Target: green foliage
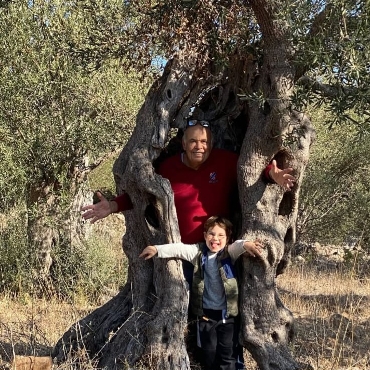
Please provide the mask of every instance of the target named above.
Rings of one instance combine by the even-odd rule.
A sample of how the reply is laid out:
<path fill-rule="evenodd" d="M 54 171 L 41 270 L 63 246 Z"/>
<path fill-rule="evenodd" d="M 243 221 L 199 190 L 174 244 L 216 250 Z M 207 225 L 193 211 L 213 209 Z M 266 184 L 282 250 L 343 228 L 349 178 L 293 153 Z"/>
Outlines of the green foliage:
<path fill-rule="evenodd" d="M 21 209 L 15 209 L 6 216 L 0 214 L 0 291 L 5 292 L 3 291 L 15 293 L 29 289 L 32 280 L 31 265 L 32 267 L 31 253 L 27 246 L 26 213 Z"/>
<path fill-rule="evenodd" d="M 0 186 L 0 193 L 9 189 L 6 184 L 13 183 L 14 193 L 21 194 L 21 189 L 34 184 L 58 184 L 58 188 L 63 187 L 69 188 L 74 177 L 88 169 L 89 163 L 105 153 L 122 146 L 132 131 L 135 116 L 148 85 L 147 81 L 140 83 L 132 73 L 123 73 L 118 61 L 111 61 L 92 73 L 87 73 L 70 54 L 70 47 L 84 25 L 83 18 L 76 18 L 69 14 L 67 4 L 60 2 L 49 4 L 34 2 L 32 6 L 22 1 L 13 1 L 6 10 L 1 10 L 0 25 L 0 56 L 2 63 L 0 70 L 0 82 L 2 87 L 0 105 L 0 132 L 4 133 L 0 153 L 5 162 L 4 167 L 12 168 L 19 167 L 18 171 L 3 171 L 4 176 Z"/>
<path fill-rule="evenodd" d="M 218 67 L 212 70 L 216 75 L 218 70 L 228 65 L 232 56 L 238 55 L 242 58 L 249 58 L 257 63 L 256 74 L 264 59 L 264 39 L 261 33 L 261 26 L 257 21 L 250 5 L 239 1 L 217 2 L 209 0 L 193 1 L 178 1 L 174 0 L 153 2 L 149 1 L 122 2 L 114 1 L 91 1 L 85 0 L 69 4 L 68 13 L 71 18 L 83 19 L 82 26 L 74 34 L 70 47 L 70 51 L 78 63 L 95 68 L 106 60 L 120 58 L 124 64 L 144 73 L 151 70 L 153 58 L 159 56 L 165 61 L 171 58 L 176 50 L 185 50 L 191 60 L 197 60 L 199 69 L 212 63 Z M 369 132 L 370 121 L 369 102 L 369 67 L 368 63 L 370 52 L 368 27 L 370 16 L 370 6 L 368 2 L 335 0 L 326 2 L 301 0 L 295 1 L 286 0 L 270 4 L 274 8 L 269 14 L 270 20 L 279 24 L 283 35 L 284 48 L 290 63 L 295 66 L 297 89 L 294 101 L 295 106 L 304 107 L 313 102 L 319 106 L 325 106 L 330 114 L 330 125 L 353 120 L 350 112 L 355 112 L 358 131 Z"/>
<path fill-rule="evenodd" d="M 69 250 L 69 254 L 74 255 L 66 223 L 70 216 L 68 213 L 72 198 L 77 194 L 79 183 L 85 179 L 85 175 L 109 153 L 124 145 L 133 129 L 135 118 L 151 80 L 138 80 L 137 74 L 122 69 L 120 60 L 106 60 L 104 64 L 86 69 L 86 65 L 79 63 L 73 49 L 86 28 L 92 29 L 83 13 L 72 13 L 70 8 L 73 5 L 62 1 L 26 2 L 17 0 L 8 3 L 4 8 L 0 8 L 0 209 L 7 220 L 15 204 L 29 207 L 23 216 L 18 215 L 13 227 L 9 222 L 0 239 L 0 257 L 3 289 L 28 291 L 39 283 L 33 271 L 37 271 L 37 247 L 31 237 L 32 221 L 42 217 L 43 226 L 48 227 L 57 234 L 55 257 L 60 257 L 60 250 Z M 85 250 L 76 252 L 76 256 L 65 257 L 56 262 L 64 262 L 64 266 L 53 266 L 53 272 L 60 270 L 67 273 L 58 275 L 60 282 L 55 282 L 55 289 L 65 292 L 68 286 L 75 291 L 77 285 L 97 284 L 98 279 L 105 284 L 105 278 L 88 276 L 95 269 L 84 259 L 90 257 Z M 67 263 L 76 263 L 80 275 L 73 275 L 73 266 Z M 85 47 L 94 47 L 94 39 L 92 37 Z M 90 283 L 82 283 L 83 279 L 89 279 Z M 68 281 L 63 287 L 64 275 Z M 100 35 L 94 31 L 95 38 Z"/>
<path fill-rule="evenodd" d="M 108 292 L 118 290 L 126 280 L 127 267 L 122 252 L 120 241 L 112 240 L 109 236 L 104 238 L 95 233 L 84 245 L 71 248 L 70 243 L 64 244 L 63 241 L 55 246 L 52 253 L 53 261 L 51 272 L 51 279 L 48 285 L 39 279 L 38 274 L 39 268 L 37 258 L 37 250 L 30 248 L 27 238 L 26 216 L 24 208 L 14 209 L 5 216 L 1 214 L 0 235 L 0 291 L 13 295 L 21 296 L 37 294 L 56 294 L 61 298 L 78 299 L 93 302 L 100 298 Z"/>
<path fill-rule="evenodd" d="M 310 162 L 307 168 L 302 187 L 299 221 L 298 226 L 298 238 L 302 240 L 317 241 L 324 243 L 340 244 L 344 242 L 361 241 L 362 246 L 370 246 L 369 218 L 370 214 L 370 188 L 369 181 L 370 165 L 368 159 L 368 154 L 370 150 L 370 141 L 358 136 L 356 129 L 350 126 L 344 127 L 335 127 L 328 129 L 323 123 L 326 117 L 316 113 L 314 120 L 317 133 L 317 140 L 313 148 Z"/>
<path fill-rule="evenodd" d="M 2 140 L 0 143 L 0 174 L 1 172 L 0 181 L 0 211 L 3 211 L 11 207 L 18 199 L 23 197 L 23 190 L 27 181 L 26 176 L 26 172 L 15 150 L 6 145 L 6 140 Z M 6 138 L 5 129 L 2 133 L 0 127 L 0 135 L 2 138 Z"/>
<path fill-rule="evenodd" d="M 328 2 L 311 2 L 303 1 L 293 2 L 287 1 L 289 9 L 294 16 L 291 26 L 293 30 L 291 43 L 295 49 L 294 63 L 297 67 L 297 77 L 306 76 L 298 82 L 297 94 L 294 98 L 296 104 L 306 107 L 314 103 L 316 108 L 322 107 L 328 112 L 327 119 L 328 125 L 342 124 L 347 122 L 356 124 L 357 130 L 363 134 L 368 134 L 370 130 L 370 113 L 369 109 L 370 95 L 368 86 L 370 82 L 369 72 L 370 40 L 368 30 L 370 15 L 370 2 L 348 1 L 337 0 Z"/>
<path fill-rule="evenodd" d="M 227 61 L 227 56 L 233 53 L 242 51 L 252 38 L 250 29 L 255 30 L 256 26 L 254 22 L 244 22 L 248 18 L 253 18 L 250 7 L 244 6 L 237 1 L 233 1 L 226 5 L 221 2 L 216 2 L 207 0 L 199 1 L 181 1 L 173 0 L 157 2 L 139 1 L 125 2 L 113 0 L 107 1 L 98 0 L 93 2 L 86 0 L 68 3 L 68 16 L 77 19 L 81 26 L 75 33 L 70 44 L 70 50 L 78 64 L 94 69 L 99 65 L 112 58 L 121 60 L 123 64 L 143 73 L 153 72 L 153 58 L 159 56 L 166 60 L 173 57 L 175 50 L 187 49 L 191 55 L 197 54 L 203 56 L 201 65 L 207 63 L 212 58 L 221 64 Z"/>

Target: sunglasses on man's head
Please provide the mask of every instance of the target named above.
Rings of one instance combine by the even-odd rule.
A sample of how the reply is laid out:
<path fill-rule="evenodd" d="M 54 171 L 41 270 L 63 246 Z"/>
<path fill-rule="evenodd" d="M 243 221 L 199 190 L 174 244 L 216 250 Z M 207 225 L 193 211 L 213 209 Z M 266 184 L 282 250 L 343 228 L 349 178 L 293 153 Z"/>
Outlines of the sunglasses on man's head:
<path fill-rule="evenodd" d="M 187 127 L 196 126 L 198 124 L 199 124 L 204 127 L 208 127 L 210 126 L 209 122 L 204 120 L 188 119 L 187 122 Z"/>

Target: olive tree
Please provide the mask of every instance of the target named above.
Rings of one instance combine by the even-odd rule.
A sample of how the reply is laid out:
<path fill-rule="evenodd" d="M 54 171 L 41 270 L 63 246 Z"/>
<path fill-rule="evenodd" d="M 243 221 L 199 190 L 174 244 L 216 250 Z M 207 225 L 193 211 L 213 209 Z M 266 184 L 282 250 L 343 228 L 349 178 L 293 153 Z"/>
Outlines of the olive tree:
<path fill-rule="evenodd" d="M 369 151 L 369 141 L 358 133 L 355 127 L 349 127 L 344 130 L 339 125 L 330 129 L 323 124 L 322 115 L 313 114 L 312 118 L 317 134 L 317 139 L 313 148 L 302 187 L 297 228 L 297 242 L 316 242 L 332 244 L 353 243 L 360 243 L 364 248 L 369 249 L 369 233 L 367 225 L 369 217 L 369 164 L 366 156 Z"/>
<path fill-rule="evenodd" d="M 242 324 L 239 336 L 240 343 L 252 354 L 260 369 L 298 369 L 299 365 L 289 350 L 288 343 L 294 332 L 294 317 L 280 299 L 276 288 L 275 277 L 284 272 L 289 262 L 291 248 L 295 242 L 299 194 L 314 134 L 310 119 L 304 113 L 305 105 L 314 101 L 325 103 L 336 112 L 336 123 L 348 117 L 347 109 L 363 111 L 358 127 L 365 132 L 368 128 L 366 73 L 368 66 L 365 56 L 368 51 L 366 24 L 369 10 L 366 4 L 354 1 L 342 2 L 253 0 L 249 1 L 145 1 L 118 3 L 112 2 L 79 2 L 85 17 L 95 19 L 96 29 L 105 29 L 100 38 L 93 38 L 97 30 L 85 30 L 83 41 L 95 40 L 94 48 L 75 45 L 75 59 L 85 64 L 102 63 L 110 58 L 122 58 L 123 65 L 134 65 L 143 72 L 158 54 L 166 64 L 162 74 L 151 87 L 137 116 L 135 129 L 114 166 L 118 194 L 126 190 L 135 208 L 124 212 L 127 230 L 123 242 L 123 249 L 129 261 L 128 282 L 117 296 L 71 327 L 56 345 L 53 355 L 56 361 L 63 362 L 71 354 L 82 349 L 103 368 L 190 369 L 191 364 L 186 349 L 187 295 L 180 262 L 173 260 L 140 261 L 139 254 L 146 245 L 180 240 L 176 211 L 170 184 L 154 171 L 153 163 L 167 144 L 172 129 L 183 130 L 190 109 L 197 101 L 211 123 L 216 146 L 231 148 L 239 152 L 238 173 L 239 195 L 242 217 L 238 237 L 261 237 L 266 247 L 262 261 L 246 258 L 242 262 L 240 311 Z M 268 184 L 261 179 L 262 170 L 274 158 L 280 168 L 293 167 L 297 181 L 292 191 L 286 193 L 275 184 Z M 146 216 L 148 207 L 155 208 L 156 222 L 148 222 Z M 119 11 L 128 15 L 126 23 L 114 24 Z M 82 11 L 73 7 L 71 13 Z"/>
<path fill-rule="evenodd" d="M 111 61 L 98 70 L 87 68 L 76 63 L 70 52 L 75 39 L 79 37 L 79 29 L 85 26 L 81 20 L 68 13 L 68 9 L 63 2 L 35 2 L 13 1 L 0 6 L 0 57 L 1 61 L 0 78 L 1 83 L 0 120 L 1 144 L 0 148 L 2 176 L 0 183 L 1 210 L 5 211 L 17 203 L 26 203 L 29 250 L 36 250 L 40 264 L 40 276 L 48 278 L 52 261 L 51 255 L 53 246 L 61 242 L 69 247 L 78 242 L 83 230 L 79 207 L 85 196 L 91 196 L 85 188 L 86 174 L 100 163 L 107 153 L 122 146 L 131 131 L 138 103 L 142 98 L 146 85 L 134 79 L 132 73 L 123 73 L 117 68 L 118 61 Z"/>

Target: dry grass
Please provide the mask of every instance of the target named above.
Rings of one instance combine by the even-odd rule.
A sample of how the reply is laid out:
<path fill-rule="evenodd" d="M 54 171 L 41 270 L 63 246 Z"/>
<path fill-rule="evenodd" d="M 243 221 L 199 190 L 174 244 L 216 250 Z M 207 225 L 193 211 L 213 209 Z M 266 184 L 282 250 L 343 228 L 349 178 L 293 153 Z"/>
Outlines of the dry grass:
<path fill-rule="evenodd" d="M 278 278 L 278 285 L 281 296 L 286 306 L 290 308 L 296 319 L 296 337 L 292 348 L 296 358 L 304 363 L 309 364 L 315 369 L 327 370 L 331 369 L 336 370 L 353 369 L 364 370 L 370 368 L 370 355 L 369 351 L 370 345 L 370 278 L 358 278 L 353 274 L 351 269 L 321 270 L 316 266 L 301 266 L 291 268 L 289 272 Z"/>
<path fill-rule="evenodd" d="M 353 276 L 350 271 L 339 270 L 331 271 L 320 271 L 316 266 L 293 266 L 283 275 L 277 281 L 281 297 L 286 305 L 293 313 L 296 319 L 296 336 L 292 348 L 295 357 L 301 362 L 311 366 L 315 370 L 338 370 L 351 369 L 364 370 L 370 368 L 370 357 L 369 353 L 370 343 L 370 279 L 359 279 Z M 95 307 L 87 307 L 82 304 L 69 304 L 51 300 L 14 300 L 3 296 L 0 300 L 0 358 L 3 364 L 9 362 L 14 355 L 31 355 L 48 356 L 56 342 L 70 325 L 82 317 L 86 316 Z M 255 363 L 247 356 L 248 370 L 256 369 Z"/>
<path fill-rule="evenodd" d="M 57 300 L 35 299 L 14 300 L 8 297 L 1 297 L 0 302 L 0 364 L 5 368 L 8 363 L 13 359 L 14 355 L 25 355 L 50 356 L 53 347 L 64 332 L 76 321 L 85 316 L 94 309 L 94 307 L 80 306 L 76 304 L 71 304 L 63 303 Z"/>

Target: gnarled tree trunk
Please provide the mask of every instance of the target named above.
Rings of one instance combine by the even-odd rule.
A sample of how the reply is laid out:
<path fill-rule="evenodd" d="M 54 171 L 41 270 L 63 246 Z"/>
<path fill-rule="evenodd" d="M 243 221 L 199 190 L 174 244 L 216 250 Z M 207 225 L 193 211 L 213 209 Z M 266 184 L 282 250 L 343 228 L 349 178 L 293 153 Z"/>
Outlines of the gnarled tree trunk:
<path fill-rule="evenodd" d="M 59 207 L 55 195 L 53 195 L 53 185 L 42 184 L 39 186 L 30 188 L 28 192 L 27 203 L 27 209 L 29 213 L 27 223 L 28 242 L 31 249 L 36 252 L 37 263 L 39 267 L 37 273 L 41 283 L 47 283 L 52 262 L 51 251 L 59 237 L 56 226 L 52 223 L 53 215 L 56 215 L 59 211 Z"/>
<path fill-rule="evenodd" d="M 171 187 L 168 181 L 155 173 L 152 163 L 165 144 L 170 126 L 174 121 L 183 122 L 178 111 L 184 96 L 199 96 L 199 86 L 191 86 L 192 70 L 175 61 L 168 65 L 160 81 L 153 85 L 137 118 L 137 124 L 132 136 L 115 164 L 115 174 L 119 192 L 124 189 L 129 193 L 134 206 L 133 210 L 125 212 L 126 232 L 123 243 L 123 249 L 129 260 L 128 282 L 124 289 L 116 297 L 71 328 L 56 345 L 53 356 L 59 361 L 63 361 L 71 350 L 86 349 L 91 358 L 98 357 L 99 365 L 110 369 L 144 365 L 153 366 L 159 369 L 190 369 L 190 363 L 185 346 L 184 335 L 186 330 L 188 301 L 187 292 L 182 272 L 182 264 L 177 261 L 158 260 L 154 262 L 140 260 L 138 256 L 144 247 L 150 244 L 179 241 L 180 237 Z M 157 215 L 158 227 L 154 227 L 146 220 L 146 209 L 154 205 Z M 183 107 L 184 112 L 191 106 Z"/>
<path fill-rule="evenodd" d="M 299 192 L 304 172 L 309 156 L 309 151 L 314 135 L 309 119 L 304 115 L 291 109 L 291 99 L 295 82 L 295 71 L 289 61 L 290 56 L 287 33 L 283 26 L 276 21 L 277 9 L 267 2 L 253 1 L 250 2 L 262 31 L 264 47 L 263 64 L 259 70 L 259 75 L 254 81 L 253 90 L 263 95 L 263 101 L 250 103 L 250 119 L 239 161 L 239 187 L 243 218 L 243 226 L 242 235 L 262 238 L 267 248 L 262 261 L 243 259 L 244 273 L 242 277 L 241 302 L 242 330 L 240 334 L 241 342 L 251 353 L 261 370 L 275 369 L 296 370 L 299 366 L 287 350 L 287 344 L 294 334 L 293 316 L 280 300 L 275 285 L 275 277 L 284 271 L 289 261 L 291 248 L 295 241 L 295 234 L 298 206 Z M 285 192 L 276 185 L 265 186 L 261 181 L 260 175 L 269 160 L 277 160 L 279 168 L 293 167 L 297 182 L 291 192 Z M 285 145 L 289 140 L 292 145 Z"/>
<path fill-rule="evenodd" d="M 98 366 L 113 369 L 135 368 L 178 369 L 190 369 L 190 363 L 185 344 L 188 299 L 180 262 L 173 260 L 142 261 L 138 256 L 145 246 L 159 243 L 180 241 L 180 236 L 171 188 L 168 181 L 155 173 L 153 163 L 165 145 L 170 128 L 183 128 L 189 109 L 204 91 L 211 89 L 212 98 L 205 101 L 205 118 L 212 121 L 212 130 L 216 146 L 240 151 L 238 174 L 240 203 L 242 208 L 242 225 L 238 236 L 258 237 L 263 239 L 267 247 L 262 261 L 243 257 L 243 274 L 241 282 L 241 308 L 242 324 L 239 341 L 249 350 L 261 369 L 298 369 L 298 365 L 288 350 L 288 343 L 293 333 L 293 316 L 280 300 L 275 285 L 275 276 L 283 272 L 289 260 L 290 249 L 294 242 L 299 190 L 309 153 L 313 133 L 308 118 L 292 110 L 290 98 L 295 81 L 295 73 L 289 61 L 287 38 L 283 29 L 273 17 L 273 11 L 268 2 L 250 1 L 262 30 L 264 47 L 263 60 L 257 60 L 247 55 L 244 59 L 237 57 L 231 58 L 228 70 L 217 71 L 211 65 L 208 71 L 200 76 L 195 66 L 185 62 L 197 58 L 179 56 L 167 65 L 163 75 L 152 87 L 137 118 L 136 128 L 114 167 L 118 192 L 127 191 L 134 205 L 133 210 L 125 212 L 126 226 L 123 248 L 129 260 L 128 284 L 116 297 L 73 326 L 57 343 L 53 355 L 59 362 L 64 361 L 69 353 L 84 348 L 92 359 L 96 359 Z M 263 182 L 261 172 L 272 159 L 276 159 L 280 168 L 293 167 L 297 182 L 292 192 L 286 193 L 276 185 Z M 262 96 L 259 102 L 252 99 L 241 102 L 237 95 L 242 91 L 248 96 Z M 285 140 L 293 137 L 297 133 L 294 145 L 288 146 Z"/>
<path fill-rule="evenodd" d="M 49 184 L 43 183 L 38 186 L 29 187 L 27 198 L 27 204 L 28 216 L 27 223 L 28 243 L 30 251 L 30 257 L 36 259 L 34 266 L 36 269 L 34 275 L 38 282 L 38 286 L 45 290 L 41 293 L 50 293 L 49 289 L 53 290 L 51 279 L 51 267 L 54 262 L 51 257 L 54 247 L 59 243 L 67 244 L 70 250 L 82 245 L 81 238 L 84 238 L 91 226 L 83 221 L 80 214 L 80 209 L 82 204 L 86 204 L 86 199 L 92 197 L 92 192 L 88 190 L 84 184 L 78 184 L 78 181 L 72 182 L 75 186 L 70 189 L 74 196 L 70 204 L 61 206 L 59 189 L 59 185 L 56 181 Z M 60 239 L 61 234 L 65 240 Z"/>

